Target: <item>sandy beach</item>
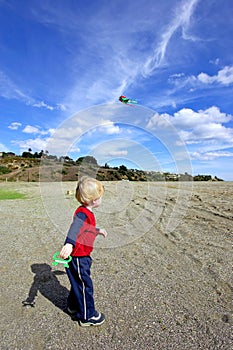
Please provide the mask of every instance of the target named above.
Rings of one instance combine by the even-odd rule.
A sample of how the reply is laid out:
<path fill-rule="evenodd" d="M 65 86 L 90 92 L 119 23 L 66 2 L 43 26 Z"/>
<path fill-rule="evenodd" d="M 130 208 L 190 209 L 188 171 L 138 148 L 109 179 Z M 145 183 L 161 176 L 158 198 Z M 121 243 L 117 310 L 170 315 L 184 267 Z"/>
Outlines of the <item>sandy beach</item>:
<path fill-rule="evenodd" d="M 78 204 L 73 195 L 76 183 L 72 182 L 43 184 L 35 183 L 0 183 L 0 189 L 12 189 L 26 194 L 26 199 L 0 200 L 1 236 L 1 349 L 33 350 L 50 349 L 57 350 L 74 349 L 135 350 L 140 349 L 213 350 L 220 349 L 229 350 L 232 346 L 233 307 L 232 302 L 233 289 L 232 270 L 233 216 L 233 182 L 158 183 L 105 182 L 105 193 L 102 206 L 96 210 L 97 226 L 107 228 L 108 238 L 98 237 L 93 254 L 92 276 L 95 290 L 96 309 L 104 313 L 107 321 L 101 326 L 82 328 L 65 312 L 67 295 L 69 290 L 69 282 L 62 265 L 52 266 L 53 254 L 62 247 L 75 208 Z M 34 306 L 23 306 L 22 302 L 29 297 Z"/>

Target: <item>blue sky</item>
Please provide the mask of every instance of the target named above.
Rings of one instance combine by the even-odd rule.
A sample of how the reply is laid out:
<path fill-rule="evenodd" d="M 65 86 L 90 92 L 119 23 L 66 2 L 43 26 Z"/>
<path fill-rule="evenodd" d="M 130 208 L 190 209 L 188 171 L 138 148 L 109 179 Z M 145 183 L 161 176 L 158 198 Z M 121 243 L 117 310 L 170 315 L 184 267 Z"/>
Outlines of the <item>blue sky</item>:
<path fill-rule="evenodd" d="M 109 1 L 101 0 L 84 1 L 63 0 L 49 1 L 21 0 L 0 0 L 0 151 L 12 151 L 19 155 L 30 147 L 34 151 L 47 150 L 52 154 L 60 155 L 66 153 L 74 159 L 88 154 L 95 155 L 100 164 L 107 163 L 111 165 L 124 164 L 134 167 L 165 171 L 186 170 L 195 174 L 209 174 L 233 181 L 233 44 L 233 22 L 232 18 L 233 4 L 231 0 L 216 1 L 212 0 L 167 0 L 160 2 L 152 0 Z M 117 99 L 122 94 L 138 100 L 136 107 L 123 106 Z M 174 138 L 163 132 L 171 127 Z M 182 145 L 182 151 L 177 148 L 177 144 Z M 186 166 L 188 156 L 190 164 Z M 142 160 L 148 159 L 145 165 Z"/>

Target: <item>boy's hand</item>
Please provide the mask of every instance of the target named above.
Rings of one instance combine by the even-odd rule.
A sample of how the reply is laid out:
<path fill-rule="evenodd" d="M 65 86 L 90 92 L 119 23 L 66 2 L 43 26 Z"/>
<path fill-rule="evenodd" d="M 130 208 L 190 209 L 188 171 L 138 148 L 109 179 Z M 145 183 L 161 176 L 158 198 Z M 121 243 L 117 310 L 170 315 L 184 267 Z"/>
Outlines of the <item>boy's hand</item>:
<path fill-rule="evenodd" d="M 65 244 L 61 250 L 60 254 L 61 258 L 65 259 L 69 258 L 68 257 L 71 253 L 73 249 L 73 245 L 69 243 Z"/>
<path fill-rule="evenodd" d="M 100 234 L 106 238 L 107 234 L 107 231 L 104 229 L 99 229 L 99 234 Z"/>

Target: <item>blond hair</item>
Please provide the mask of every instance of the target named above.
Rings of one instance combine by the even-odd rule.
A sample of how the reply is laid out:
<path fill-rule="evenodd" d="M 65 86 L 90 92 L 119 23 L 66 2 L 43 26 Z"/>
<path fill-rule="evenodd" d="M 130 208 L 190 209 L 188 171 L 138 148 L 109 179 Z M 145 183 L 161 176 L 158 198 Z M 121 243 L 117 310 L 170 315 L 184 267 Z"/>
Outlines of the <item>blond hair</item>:
<path fill-rule="evenodd" d="M 84 205 L 88 205 L 90 202 L 99 198 L 103 195 L 104 191 L 104 187 L 101 182 L 93 178 L 87 176 L 83 176 L 78 182 L 76 190 L 76 194 L 75 196 L 78 201 L 79 202 Z"/>

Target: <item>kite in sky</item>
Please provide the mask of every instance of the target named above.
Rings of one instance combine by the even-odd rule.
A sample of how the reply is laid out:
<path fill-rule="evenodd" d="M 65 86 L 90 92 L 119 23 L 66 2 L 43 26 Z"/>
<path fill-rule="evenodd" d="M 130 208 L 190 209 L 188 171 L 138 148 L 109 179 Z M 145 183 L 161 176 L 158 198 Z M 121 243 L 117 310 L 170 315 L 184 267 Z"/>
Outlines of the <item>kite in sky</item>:
<path fill-rule="evenodd" d="M 132 100 L 132 99 L 125 97 L 127 96 L 122 95 L 119 97 L 119 101 L 125 104 L 137 104 L 137 101 L 136 100 Z"/>

